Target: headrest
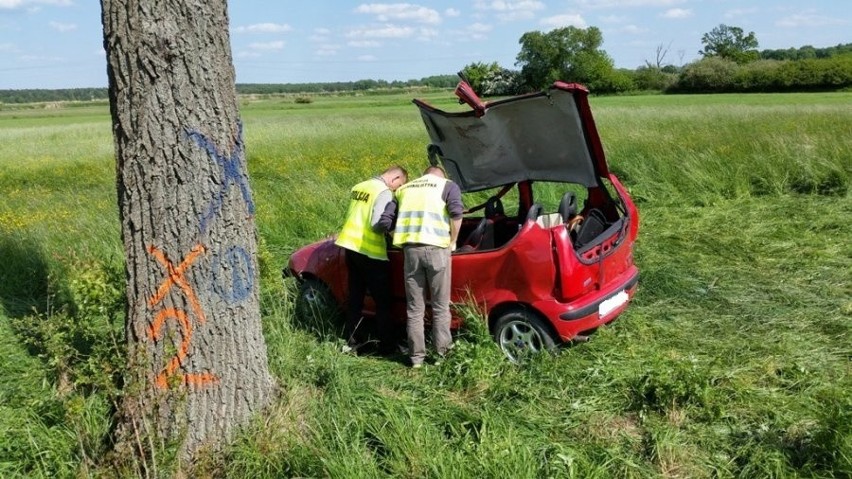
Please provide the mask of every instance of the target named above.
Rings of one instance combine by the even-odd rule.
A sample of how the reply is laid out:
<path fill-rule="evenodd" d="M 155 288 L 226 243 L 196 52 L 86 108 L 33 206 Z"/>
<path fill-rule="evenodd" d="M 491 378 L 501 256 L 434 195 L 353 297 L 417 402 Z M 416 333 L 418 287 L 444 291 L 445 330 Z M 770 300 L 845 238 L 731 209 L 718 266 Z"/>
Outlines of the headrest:
<path fill-rule="evenodd" d="M 485 218 L 493 218 L 497 216 L 501 216 L 505 215 L 503 206 L 502 202 L 499 197 L 494 196 L 489 198 L 486 203 L 485 208 Z"/>
<path fill-rule="evenodd" d="M 563 221 L 567 221 L 577 214 L 577 201 L 576 194 L 570 191 L 565 193 L 562 197 L 559 205 L 558 212 L 562 215 Z"/>

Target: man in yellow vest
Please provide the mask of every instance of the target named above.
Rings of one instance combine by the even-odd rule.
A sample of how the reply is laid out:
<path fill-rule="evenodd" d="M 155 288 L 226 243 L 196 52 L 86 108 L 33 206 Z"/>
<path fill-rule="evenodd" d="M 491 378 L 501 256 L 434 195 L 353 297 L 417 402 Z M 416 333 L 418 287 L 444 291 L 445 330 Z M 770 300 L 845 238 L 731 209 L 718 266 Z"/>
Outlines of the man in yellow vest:
<path fill-rule="evenodd" d="M 426 356 L 424 324 L 425 306 L 425 292 L 428 287 L 431 296 L 432 318 L 432 335 L 438 356 L 443 357 L 452 346 L 450 327 L 451 253 L 455 247 L 464 209 L 459 186 L 446 178 L 442 168 L 433 166 L 428 168 L 421 177 L 402 186 L 397 192 L 399 208 L 392 244 L 403 248 L 405 285 L 407 304 L 407 330 L 410 362 L 415 369 L 421 367 Z"/>
<path fill-rule="evenodd" d="M 385 233 L 392 230 L 397 207 L 393 192 L 407 181 L 407 171 L 399 166 L 391 166 L 380 175 L 357 184 L 351 189 L 349 205 L 346 220 L 334 244 L 345 249 L 348 272 L 348 308 L 344 332 L 347 342 L 344 352 L 353 351 L 360 345 L 357 330 L 361 320 L 365 293 L 369 291 L 376 305 L 375 323 L 380 353 L 387 354 L 392 352 L 394 347 L 391 319 L 392 300 L 389 263 L 387 255 Z"/>

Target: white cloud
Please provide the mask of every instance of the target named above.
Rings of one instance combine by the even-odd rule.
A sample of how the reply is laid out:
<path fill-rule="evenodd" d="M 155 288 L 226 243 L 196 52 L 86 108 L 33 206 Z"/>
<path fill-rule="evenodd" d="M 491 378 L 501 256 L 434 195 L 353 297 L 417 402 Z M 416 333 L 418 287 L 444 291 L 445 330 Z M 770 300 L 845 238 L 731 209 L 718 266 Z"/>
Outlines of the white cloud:
<path fill-rule="evenodd" d="M 510 22 L 520 20 L 528 20 L 535 16 L 534 12 L 545 8 L 545 4 L 536 0 L 477 0 L 474 4 L 474 8 L 481 11 L 493 13 L 501 22 Z"/>
<path fill-rule="evenodd" d="M 429 40 L 438 36 L 440 34 L 437 30 L 430 28 L 419 28 L 417 35 L 417 39 L 422 41 Z"/>
<path fill-rule="evenodd" d="M 245 26 L 241 26 L 234 28 L 234 32 L 239 33 L 250 33 L 254 34 L 259 33 L 282 33 L 291 31 L 292 27 L 287 24 L 262 23 Z"/>
<path fill-rule="evenodd" d="M 376 56 L 370 55 L 361 55 L 356 58 L 357 60 L 365 62 L 372 62 L 377 60 Z"/>
<path fill-rule="evenodd" d="M 794 28 L 801 27 L 819 27 L 833 25 L 844 25 L 850 23 L 847 20 L 808 13 L 801 13 L 788 16 L 777 21 L 775 24 L 780 27 Z"/>
<path fill-rule="evenodd" d="M 77 24 L 66 24 L 58 22 L 52 21 L 48 25 L 53 29 L 63 33 L 73 31 L 77 29 Z"/>
<path fill-rule="evenodd" d="M 629 19 L 625 16 L 611 15 L 604 16 L 598 18 L 604 23 L 615 24 L 624 23 Z"/>
<path fill-rule="evenodd" d="M 359 48 L 373 48 L 381 46 L 380 42 L 373 40 L 355 40 L 347 42 L 347 45 L 352 47 Z"/>
<path fill-rule="evenodd" d="M 435 24 L 440 23 L 441 19 L 440 14 L 435 10 L 418 5 L 405 3 L 398 3 L 394 4 L 363 4 L 358 6 L 354 11 L 357 13 L 376 15 L 378 21 L 384 22 L 393 21 L 411 21 L 419 23 Z"/>
<path fill-rule="evenodd" d="M 578 0 L 577 4 L 591 8 L 617 8 L 638 7 L 642 7 L 646 6 L 651 7 L 664 7 L 678 5 L 683 3 L 687 0 Z"/>
<path fill-rule="evenodd" d="M 57 63 L 64 64 L 69 62 L 67 58 L 45 55 L 41 55 L 25 54 L 18 57 L 19 60 L 30 63 Z"/>
<path fill-rule="evenodd" d="M 352 38 L 408 38 L 412 36 L 417 32 L 413 27 L 402 27 L 388 24 L 383 26 L 374 28 L 356 28 L 349 31 L 345 37 Z"/>
<path fill-rule="evenodd" d="M 535 14 L 530 11 L 512 11 L 514 12 L 496 14 L 496 17 L 502 22 L 506 23 L 516 21 L 524 20 L 528 20 L 534 18 Z"/>
<path fill-rule="evenodd" d="M 339 49 L 341 45 L 331 44 L 320 45 L 316 51 L 315 49 L 315 54 L 319 56 L 332 56 L 337 55 Z"/>
<path fill-rule="evenodd" d="M 490 32 L 493 28 L 493 26 L 477 22 L 471 25 L 467 30 L 478 33 L 485 33 Z"/>
<path fill-rule="evenodd" d="M 742 8 L 732 9 L 725 12 L 724 15 L 725 18 L 732 18 L 736 19 L 742 16 L 757 13 L 759 10 L 755 6 L 751 8 Z"/>
<path fill-rule="evenodd" d="M 457 29 L 447 33 L 458 41 L 483 40 L 487 38 L 487 34 L 493 30 L 494 26 L 484 23 L 476 22 L 461 29 Z"/>
<path fill-rule="evenodd" d="M 630 34 L 638 34 L 645 33 L 649 30 L 648 29 L 636 26 L 637 25 L 626 25 L 625 27 L 621 28 L 621 31 Z"/>
<path fill-rule="evenodd" d="M 544 9 L 545 7 L 544 3 L 536 0 L 493 0 L 489 1 L 483 0 L 476 0 L 474 3 L 474 7 L 478 10 L 482 10 L 500 12 L 510 12 L 533 11 Z"/>
<path fill-rule="evenodd" d="M 673 8 L 664 12 L 661 16 L 665 18 L 675 19 L 679 19 L 691 17 L 693 13 L 691 9 Z"/>
<path fill-rule="evenodd" d="M 457 17 L 461 15 L 460 11 L 454 8 L 449 8 L 445 10 L 444 15 L 448 17 Z"/>
<path fill-rule="evenodd" d="M 313 31 L 314 33 L 308 37 L 309 41 L 316 43 L 327 43 L 329 40 L 329 35 L 331 34 L 331 30 L 324 28 L 315 28 Z"/>
<path fill-rule="evenodd" d="M 573 26 L 581 28 L 586 28 L 587 24 L 580 14 L 562 14 L 559 15 L 543 18 L 538 22 L 542 25 L 553 28 L 560 28 L 569 26 Z"/>
<path fill-rule="evenodd" d="M 270 42 L 257 42 L 249 44 L 248 47 L 253 50 L 269 51 L 274 50 L 280 50 L 284 48 L 285 42 L 283 41 L 272 41 Z"/>
<path fill-rule="evenodd" d="M 63 6 L 69 6 L 73 5 L 73 0 L 0 0 L 0 10 L 11 10 L 29 8 L 40 5 Z"/>

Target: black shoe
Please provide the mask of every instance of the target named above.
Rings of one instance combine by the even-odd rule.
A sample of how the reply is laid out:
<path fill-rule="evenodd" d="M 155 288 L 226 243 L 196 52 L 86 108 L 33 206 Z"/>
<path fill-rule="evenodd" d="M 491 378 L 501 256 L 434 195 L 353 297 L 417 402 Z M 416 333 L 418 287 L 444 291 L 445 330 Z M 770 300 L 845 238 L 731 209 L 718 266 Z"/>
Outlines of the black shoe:
<path fill-rule="evenodd" d="M 394 356 L 397 352 L 397 348 L 393 344 L 382 342 L 378 348 L 378 354 L 382 356 Z"/>

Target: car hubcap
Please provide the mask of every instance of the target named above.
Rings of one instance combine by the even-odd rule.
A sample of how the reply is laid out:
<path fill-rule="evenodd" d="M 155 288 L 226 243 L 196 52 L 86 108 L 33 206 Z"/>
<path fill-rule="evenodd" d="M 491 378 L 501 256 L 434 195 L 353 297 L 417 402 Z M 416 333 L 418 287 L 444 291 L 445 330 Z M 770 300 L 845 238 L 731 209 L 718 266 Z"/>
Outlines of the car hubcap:
<path fill-rule="evenodd" d="M 499 338 L 499 344 L 506 355 L 513 361 L 517 361 L 522 354 L 535 353 L 542 350 L 542 339 L 538 332 L 529 324 L 523 321 L 517 320 L 506 324 L 501 331 Z"/>
<path fill-rule="evenodd" d="M 310 304 L 316 304 L 319 300 L 319 295 L 315 289 L 311 288 L 304 292 L 303 297 L 306 302 Z"/>
<path fill-rule="evenodd" d="M 304 290 L 302 294 L 302 297 L 305 303 L 312 309 L 316 309 L 324 307 L 327 300 L 325 294 L 321 291 L 313 287 L 311 287 Z"/>

